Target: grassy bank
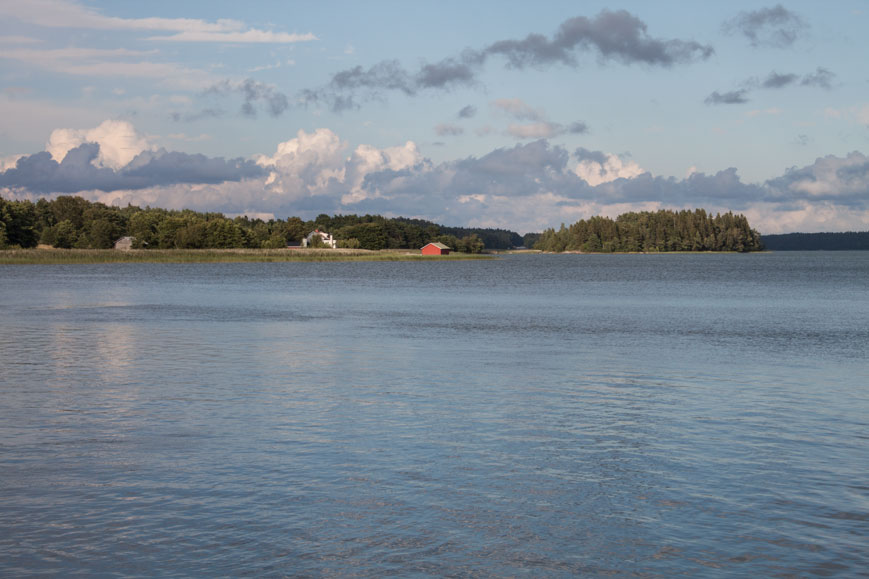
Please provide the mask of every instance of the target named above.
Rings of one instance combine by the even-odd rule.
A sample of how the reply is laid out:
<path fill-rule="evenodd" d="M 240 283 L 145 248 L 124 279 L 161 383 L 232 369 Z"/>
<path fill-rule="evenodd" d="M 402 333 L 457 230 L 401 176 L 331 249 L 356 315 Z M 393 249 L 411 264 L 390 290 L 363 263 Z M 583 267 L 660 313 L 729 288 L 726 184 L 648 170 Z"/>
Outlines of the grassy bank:
<path fill-rule="evenodd" d="M 409 250 L 376 251 L 339 249 L 331 250 L 306 249 L 302 250 L 274 249 L 215 249 L 193 250 L 132 250 L 128 251 L 77 249 L 19 249 L 0 251 L 0 265 L 31 264 L 92 264 L 115 263 L 207 263 L 230 262 L 321 262 L 344 261 L 418 261 L 484 259 L 491 257 L 486 255 L 454 254 L 447 256 L 425 256 Z"/>

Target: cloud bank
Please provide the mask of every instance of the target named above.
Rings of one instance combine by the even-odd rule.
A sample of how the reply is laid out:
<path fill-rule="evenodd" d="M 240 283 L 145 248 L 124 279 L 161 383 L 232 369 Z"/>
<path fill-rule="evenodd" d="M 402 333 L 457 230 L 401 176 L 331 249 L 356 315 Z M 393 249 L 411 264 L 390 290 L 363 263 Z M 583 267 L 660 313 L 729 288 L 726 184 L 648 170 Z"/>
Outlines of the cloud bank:
<path fill-rule="evenodd" d="M 693 172 L 684 179 L 652 175 L 631 158 L 581 147 L 572 152 L 543 138 L 436 165 L 423 156 L 414 142 L 381 149 L 365 144 L 354 147 L 326 127 L 309 133 L 301 130 L 292 138 L 277 145 L 275 152 L 250 159 L 223 159 L 155 149 L 130 126 L 112 121 L 89 130 L 55 132 L 49 140 L 51 151 L 22 156 L 0 173 L 0 195 L 6 198 L 29 198 L 73 193 L 106 203 L 145 205 L 238 213 L 313 216 L 320 213 L 375 213 L 424 218 L 451 225 L 488 226 L 533 231 L 595 215 L 617 215 L 626 211 L 702 207 L 712 211 L 743 211 L 761 232 L 869 229 L 869 158 L 860 152 L 820 158 L 810 165 L 788 169 L 778 178 L 756 184 L 742 182 L 735 167 L 709 174 Z M 133 143 L 130 159 L 108 152 L 112 146 L 123 152 L 122 143 Z M 63 142 L 61 137 L 68 134 L 75 138 Z"/>

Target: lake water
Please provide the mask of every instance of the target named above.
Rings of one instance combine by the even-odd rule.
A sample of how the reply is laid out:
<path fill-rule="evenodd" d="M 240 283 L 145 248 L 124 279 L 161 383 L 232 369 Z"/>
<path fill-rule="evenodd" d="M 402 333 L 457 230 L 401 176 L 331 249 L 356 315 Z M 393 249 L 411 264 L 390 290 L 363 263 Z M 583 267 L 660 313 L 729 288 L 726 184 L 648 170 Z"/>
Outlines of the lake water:
<path fill-rule="evenodd" d="M 866 576 L 869 564 L 869 252 L 727 255 L 511 256 L 484 262 L 31 266 L 0 266 L 0 575 L 325 576 Z"/>

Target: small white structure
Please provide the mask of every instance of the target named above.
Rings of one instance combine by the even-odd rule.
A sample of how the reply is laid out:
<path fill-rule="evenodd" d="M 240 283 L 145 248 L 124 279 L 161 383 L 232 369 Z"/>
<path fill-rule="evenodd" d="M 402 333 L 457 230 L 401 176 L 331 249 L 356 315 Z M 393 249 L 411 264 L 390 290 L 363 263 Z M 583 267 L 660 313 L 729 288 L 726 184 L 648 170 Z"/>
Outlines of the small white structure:
<path fill-rule="evenodd" d="M 130 236 L 126 236 L 117 240 L 114 245 L 114 249 L 119 250 L 128 250 L 132 249 L 135 238 Z"/>
<path fill-rule="evenodd" d="M 337 248 L 337 242 L 330 233 L 322 232 L 317 229 L 307 235 L 302 241 L 302 247 L 308 247 L 315 235 L 319 237 L 323 244 L 330 248 Z"/>

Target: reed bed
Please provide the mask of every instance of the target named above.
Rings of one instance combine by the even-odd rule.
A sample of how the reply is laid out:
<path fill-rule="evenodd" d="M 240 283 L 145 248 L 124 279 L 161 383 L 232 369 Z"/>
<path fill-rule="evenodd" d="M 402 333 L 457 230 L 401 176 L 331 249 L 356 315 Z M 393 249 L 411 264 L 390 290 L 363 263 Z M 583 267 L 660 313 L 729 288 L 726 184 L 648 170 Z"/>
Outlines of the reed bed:
<path fill-rule="evenodd" d="M 15 249 L 0 251 L 0 265 L 104 264 L 109 263 L 206 263 L 229 262 L 327 262 L 350 261 L 418 261 L 484 259 L 491 257 L 487 255 L 453 254 L 446 256 L 426 256 L 407 250 L 376 251 L 337 249 L 311 249 L 299 250 L 277 249 L 205 249 L 163 250 L 155 249 L 122 251 L 111 249 L 105 250 L 83 249 Z"/>

